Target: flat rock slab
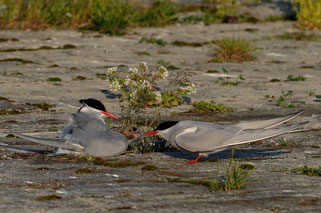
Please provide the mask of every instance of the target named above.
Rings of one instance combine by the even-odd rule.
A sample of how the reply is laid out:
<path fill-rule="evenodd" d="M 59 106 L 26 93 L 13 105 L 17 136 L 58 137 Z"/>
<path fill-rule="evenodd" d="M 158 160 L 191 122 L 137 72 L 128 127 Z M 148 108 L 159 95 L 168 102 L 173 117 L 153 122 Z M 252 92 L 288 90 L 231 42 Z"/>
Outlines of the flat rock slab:
<path fill-rule="evenodd" d="M 283 212 L 321 212 L 321 199 L 320 177 L 302 175 L 290 170 L 306 165 L 310 167 L 321 165 L 321 130 L 321 119 L 320 100 L 310 93 L 321 95 L 320 83 L 321 75 L 320 65 L 321 43 L 313 41 L 278 40 L 273 36 L 296 31 L 292 22 L 275 22 L 271 23 L 247 24 L 177 25 L 160 28 L 146 28 L 134 29 L 123 37 L 111 37 L 91 32 L 84 33 L 73 31 L 0 31 L 0 38 L 17 38 L 0 44 L 0 105 L 0 142 L 13 146 L 38 150 L 42 152 L 30 154 L 0 146 L 0 209 L 4 212 L 80 212 L 122 211 L 143 212 L 157 211 L 162 212 L 221 212 L 225 211 L 262 212 L 278 211 Z M 109 66 L 117 66 L 125 76 L 129 68 L 138 66 L 139 62 L 146 61 L 150 68 L 155 69 L 160 59 L 180 69 L 170 71 L 169 79 L 156 85 L 165 90 L 177 76 L 186 76 L 197 84 L 197 93 L 189 96 L 191 101 L 214 100 L 227 106 L 236 108 L 235 112 L 223 114 L 201 114 L 185 113 L 171 116 L 171 112 L 185 112 L 192 106 L 185 104 L 178 107 L 164 110 L 162 119 L 189 119 L 215 122 L 234 123 L 243 120 L 266 119 L 288 114 L 305 108 L 304 113 L 291 123 L 310 121 L 304 128 L 304 132 L 287 134 L 258 143 L 236 147 L 235 158 L 240 164 L 249 163 L 255 166 L 247 186 L 241 190 L 222 192 L 211 192 L 207 186 L 178 182 L 177 179 L 205 180 L 218 174 L 222 175 L 231 156 L 231 149 L 216 153 L 194 165 L 185 164 L 186 159 L 194 159 L 196 155 L 176 152 L 136 154 L 130 152 L 107 160 L 114 161 L 130 160 L 144 163 L 142 165 L 120 168 L 107 167 L 73 159 L 53 159 L 44 157 L 43 152 L 51 148 L 42 146 L 16 138 L 11 138 L 9 134 L 13 132 L 25 133 L 45 137 L 57 137 L 65 124 L 63 112 L 74 112 L 79 108 L 78 99 L 91 97 L 101 100 L 115 115 L 121 115 L 117 94 L 112 93 L 109 89 L 107 81 L 97 78 L 97 74 L 105 74 Z M 233 63 L 207 63 L 215 56 L 210 41 L 232 36 L 247 38 L 259 47 L 256 61 L 239 64 Z M 276 101 L 281 94 L 290 90 L 294 91 L 287 101 L 304 101 L 295 108 L 281 108 L 276 105 Z M 222 86 L 220 78 L 225 74 L 221 68 L 227 69 L 232 81 L 242 75 L 244 79 L 236 86 Z M 167 42 L 165 47 L 154 44 L 140 43 L 141 38 L 152 36 Z M 174 41 L 197 42 L 203 44 L 197 47 L 171 45 Z M 287 75 L 307 77 L 305 81 L 287 81 Z M 142 170 L 143 165 L 156 165 L 160 170 L 152 171 Z M 35 199 L 47 195 L 56 195 L 53 200 L 35 201 Z M 91 173 L 77 174 L 76 171 L 83 168 L 89 168 Z M 290 143 L 286 146 L 281 146 L 280 141 L 285 139 Z M 46 81 L 49 78 L 61 78 L 59 82 Z M 4 113 L 16 110 L 20 113 Z M 277 78 L 279 82 L 270 82 Z M 218 73 L 209 72 L 217 69 Z"/>

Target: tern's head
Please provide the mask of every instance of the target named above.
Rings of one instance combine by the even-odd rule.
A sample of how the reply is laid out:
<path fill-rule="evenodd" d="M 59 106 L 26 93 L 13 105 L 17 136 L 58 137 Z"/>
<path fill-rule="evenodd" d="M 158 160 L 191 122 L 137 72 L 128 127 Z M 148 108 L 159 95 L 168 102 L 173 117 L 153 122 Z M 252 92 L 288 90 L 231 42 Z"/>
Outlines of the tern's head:
<path fill-rule="evenodd" d="M 87 99 L 81 99 L 79 102 L 84 105 L 78 110 L 80 111 L 84 111 L 89 109 L 89 110 L 93 112 L 97 112 L 97 115 L 108 116 L 115 119 L 119 120 L 119 118 L 114 115 L 106 110 L 103 104 L 99 101 L 95 99 L 91 98 Z"/>
<path fill-rule="evenodd" d="M 155 135 L 159 134 L 164 132 L 170 128 L 176 125 L 179 121 L 165 121 L 167 122 L 163 122 L 156 127 L 155 129 L 144 133 L 144 136 Z"/>
<path fill-rule="evenodd" d="M 127 126 L 123 131 L 123 134 L 129 139 L 133 139 L 138 137 L 137 133 L 136 135 L 137 128 L 136 126 L 131 125 Z"/>

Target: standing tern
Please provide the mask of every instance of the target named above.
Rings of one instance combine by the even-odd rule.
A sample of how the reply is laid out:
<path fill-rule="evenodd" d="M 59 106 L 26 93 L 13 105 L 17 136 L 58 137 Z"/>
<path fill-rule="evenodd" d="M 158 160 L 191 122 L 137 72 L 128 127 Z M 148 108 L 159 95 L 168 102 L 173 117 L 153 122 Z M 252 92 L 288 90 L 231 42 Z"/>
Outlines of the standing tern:
<path fill-rule="evenodd" d="M 107 157 L 119 154 L 126 150 L 128 145 L 128 139 L 133 139 L 137 137 L 135 132 L 137 128 L 133 126 L 129 126 L 124 129 L 123 134 L 118 133 L 111 130 L 107 127 L 104 119 L 105 115 L 118 120 L 119 118 L 107 111 L 104 106 L 100 101 L 91 98 L 89 99 L 81 99 L 79 102 L 84 105 L 79 109 L 77 113 L 73 114 L 66 113 L 65 116 L 69 123 L 62 131 L 60 138 L 50 139 L 30 136 L 14 133 L 18 137 L 35 142 L 40 144 L 58 147 L 58 153 L 55 154 L 65 153 L 64 150 L 82 152 L 91 156 L 98 157 Z"/>
<path fill-rule="evenodd" d="M 298 116 L 302 111 L 283 117 L 260 121 L 248 121 L 239 123 L 234 125 L 216 124 L 207 122 L 191 121 L 187 120 L 183 121 L 167 121 L 158 125 L 156 129 L 144 133 L 144 136 L 154 135 L 158 135 L 165 139 L 172 145 L 180 150 L 199 154 L 195 160 L 186 161 L 187 164 L 196 163 L 202 155 L 207 156 L 208 154 L 216 152 L 230 146 L 242 144 L 256 141 L 269 138 L 290 132 L 307 123 L 307 122 L 276 128 L 273 128 Z"/>

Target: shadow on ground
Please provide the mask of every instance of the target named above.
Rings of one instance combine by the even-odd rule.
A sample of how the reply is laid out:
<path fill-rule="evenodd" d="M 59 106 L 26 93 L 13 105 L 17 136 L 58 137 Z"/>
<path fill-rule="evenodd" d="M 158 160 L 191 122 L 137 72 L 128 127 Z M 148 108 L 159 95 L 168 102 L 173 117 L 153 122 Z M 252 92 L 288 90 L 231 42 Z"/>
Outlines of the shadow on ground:
<path fill-rule="evenodd" d="M 274 157 L 279 156 L 290 153 L 292 151 L 288 150 L 284 150 L 279 148 L 271 148 L 267 149 L 241 149 L 235 150 L 234 154 L 234 158 L 237 159 L 249 159 L 247 160 L 256 159 Z M 215 153 L 211 154 L 207 157 L 202 156 L 200 162 L 215 159 L 230 159 L 232 156 L 232 149 L 227 149 L 229 150 L 225 150 Z M 193 160 L 197 158 L 198 154 L 194 153 L 174 152 L 163 152 L 163 154 L 173 157 L 190 160 Z"/>

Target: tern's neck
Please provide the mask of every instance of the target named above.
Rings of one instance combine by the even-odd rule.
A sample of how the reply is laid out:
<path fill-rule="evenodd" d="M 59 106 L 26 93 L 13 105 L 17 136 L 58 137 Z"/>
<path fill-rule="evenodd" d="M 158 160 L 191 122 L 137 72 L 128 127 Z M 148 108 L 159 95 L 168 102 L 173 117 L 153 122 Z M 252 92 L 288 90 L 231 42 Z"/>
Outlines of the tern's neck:
<path fill-rule="evenodd" d="M 158 135 L 165 139 L 165 140 L 169 141 L 170 139 L 170 133 L 169 129 L 167 129 L 165 130 L 159 131 Z"/>

